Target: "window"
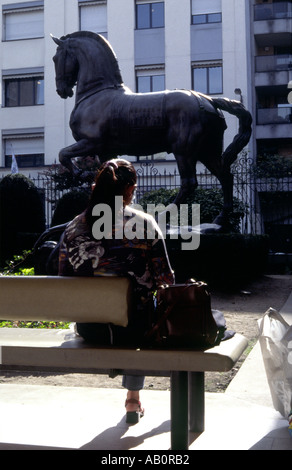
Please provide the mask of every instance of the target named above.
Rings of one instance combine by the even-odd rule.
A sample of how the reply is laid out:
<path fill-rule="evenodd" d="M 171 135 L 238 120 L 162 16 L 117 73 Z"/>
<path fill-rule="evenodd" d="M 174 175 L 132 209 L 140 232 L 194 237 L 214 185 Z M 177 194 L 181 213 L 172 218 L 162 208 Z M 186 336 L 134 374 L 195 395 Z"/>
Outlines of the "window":
<path fill-rule="evenodd" d="M 3 40 L 9 41 L 14 40 L 38 38 L 44 36 L 44 8 L 43 1 L 33 1 L 29 2 L 12 4 L 2 6 L 3 20 Z"/>
<path fill-rule="evenodd" d="M 164 27 L 164 2 L 157 2 L 155 3 L 137 3 L 136 8 L 136 29 L 142 29 L 159 28 Z"/>
<path fill-rule="evenodd" d="M 162 75 L 143 75 L 137 76 L 137 92 L 140 93 L 163 91 L 165 88 L 165 75 L 161 74 Z"/>
<path fill-rule="evenodd" d="M 215 65 L 213 66 L 198 66 L 193 69 L 193 86 L 194 90 L 206 94 L 223 94 L 223 88 L 222 65 Z"/>
<path fill-rule="evenodd" d="M 80 30 L 87 31 L 91 31 L 97 33 L 102 34 L 106 37 L 107 31 L 107 2 L 105 1 L 94 2 L 86 1 L 79 1 L 79 12 Z"/>
<path fill-rule="evenodd" d="M 192 0 L 192 24 L 196 25 L 200 24 L 213 23 L 218 23 L 222 22 L 222 15 L 221 10 L 222 12 L 221 0 Z"/>
<path fill-rule="evenodd" d="M 40 167 L 44 166 L 44 154 L 22 155 L 17 154 L 19 155 L 16 155 L 16 159 L 18 168 Z M 12 155 L 5 155 L 5 168 L 10 168 L 12 163 Z"/>
<path fill-rule="evenodd" d="M 44 166 L 44 141 L 43 134 L 35 135 L 37 134 L 30 134 L 25 135 L 22 133 L 18 135 L 14 134 L 4 136 L 5 165 L 6 168 L 10 168 L 12 161 L 12 155 L 14 154 L 19 168 L 38 167 Z"/>
<path fill-rule="evenodd" d="M 20 76 L 9 74 L 9 72 L 3 72 L 4 86 L 4 103 L 5 107 L 10 107 L 29 106 L 40 105 L 44 104 L 44 80 L 43 75 L 38 75 L 34 76 L 31 74 Z"/>
<path fill-rule="evenodd" d="M 192 24 L 196 25 L 200 24 L 215 23 L 221 23 L 222 21 L 222 14 L 220 13 L 211 13 L 213 14 L 208 14 L 192 15 Z"/>

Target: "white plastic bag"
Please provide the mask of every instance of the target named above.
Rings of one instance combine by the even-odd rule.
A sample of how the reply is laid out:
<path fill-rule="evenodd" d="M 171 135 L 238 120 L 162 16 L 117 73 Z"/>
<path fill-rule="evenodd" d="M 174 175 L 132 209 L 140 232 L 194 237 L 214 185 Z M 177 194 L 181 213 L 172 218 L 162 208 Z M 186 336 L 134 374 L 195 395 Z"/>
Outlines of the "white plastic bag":
<path fill-rule="evenodd" d="M 281 413 L 283 417 L 287 418 L 292 408 L 292 328 L 275 309 L 270 308 L 266 313 L 263 318 L 258 321 L 259 330 L 260 334 L 259 339 L 264 363 L 273 403 L 275 409 Z"/>

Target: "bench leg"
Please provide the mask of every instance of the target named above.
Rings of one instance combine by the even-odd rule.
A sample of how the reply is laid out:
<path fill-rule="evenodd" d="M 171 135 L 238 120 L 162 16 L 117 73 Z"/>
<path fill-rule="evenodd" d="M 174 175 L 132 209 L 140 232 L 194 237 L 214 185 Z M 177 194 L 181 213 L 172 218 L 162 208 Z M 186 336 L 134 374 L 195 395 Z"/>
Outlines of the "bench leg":
<path fill-rule="evenodd" d="M 188 372 L 171 372 L 171 450 L 188 450 Z"/>
<path fill-rule="evenodd" d="M 193 432 L 200 433 L 204 431 L 205 423 L 205 413 L 204 380 L 204 372 L 190 372 L 189 375 L 188 385 L 189 387 L 189 430 Z"/>

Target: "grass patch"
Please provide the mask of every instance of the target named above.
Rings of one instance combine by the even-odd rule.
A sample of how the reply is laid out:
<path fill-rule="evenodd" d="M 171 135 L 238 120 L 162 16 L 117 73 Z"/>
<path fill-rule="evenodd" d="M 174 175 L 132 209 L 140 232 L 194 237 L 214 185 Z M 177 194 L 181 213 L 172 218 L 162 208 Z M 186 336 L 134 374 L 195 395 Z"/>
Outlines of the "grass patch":
<path fill-rule="evenodd" d="M 70 325 L 70 322 L 59 322 L 49 321 L 51 322 L 43 321 L 8 321 L 0 320 L 0 328 L 31 328 L 52 329 L 69 329 Z"/>

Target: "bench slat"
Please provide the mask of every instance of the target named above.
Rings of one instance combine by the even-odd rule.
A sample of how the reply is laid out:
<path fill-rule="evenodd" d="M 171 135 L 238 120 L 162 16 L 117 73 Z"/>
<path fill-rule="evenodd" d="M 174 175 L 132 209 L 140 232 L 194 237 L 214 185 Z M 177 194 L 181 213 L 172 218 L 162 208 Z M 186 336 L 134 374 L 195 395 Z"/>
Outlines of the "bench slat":
<path fill-rule="evenodd" d="M 131 313 L 131 295 L 132 291 L 130 279 L 121 277 L 74 277 L 52 276 L 0 276 L 0 319 L 16 321 L 58 321 L 81 322 L 108 322 L 125 327 L 128 323 L 128 317 Z"/>
<path fill-rule="evenodd" d="M 54 330 L 16 329 L 2 328 L 0 332 L 0 364 L 5 365 L 43 367 L 57 367 L 100 370 L 111 369 L 167 371 L 228 371 L 233 367 L 247 346 L 247 340 L 242 336 L 237 334 L 232 338 L 223 342 L 218 346 L 206 351 L 133 349 L 129 348 L 99 347 L 87 345 L 80 337 L 76 337 L 67 330 Z"/>

